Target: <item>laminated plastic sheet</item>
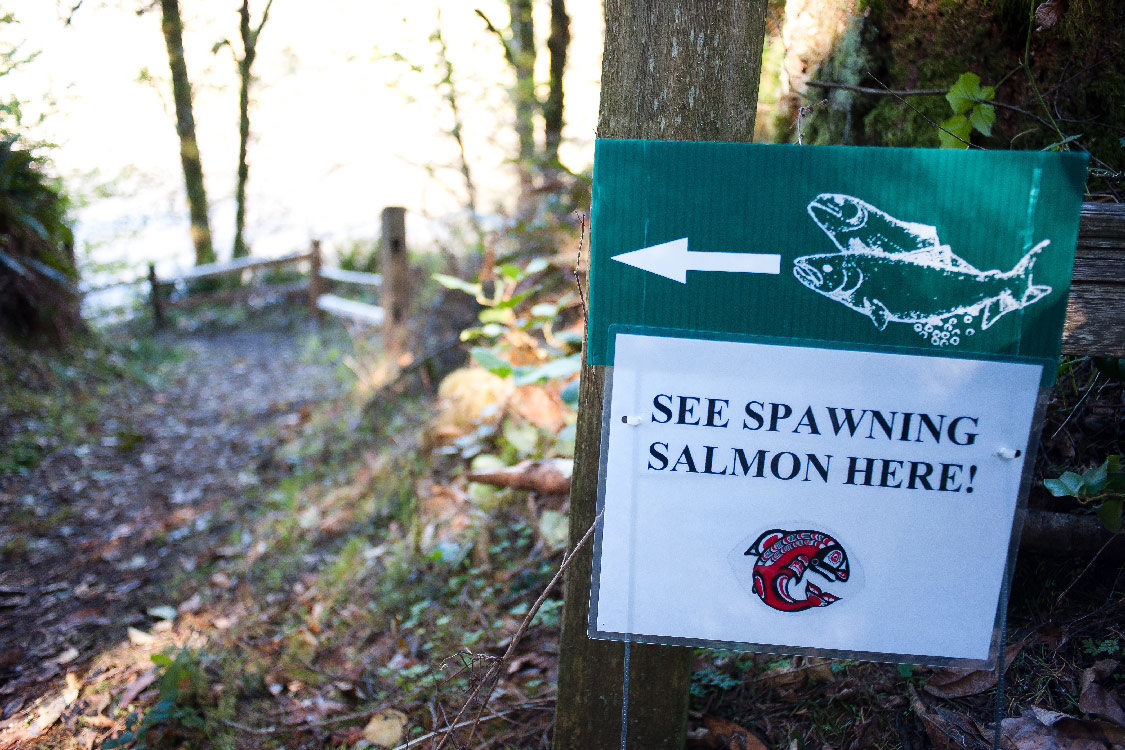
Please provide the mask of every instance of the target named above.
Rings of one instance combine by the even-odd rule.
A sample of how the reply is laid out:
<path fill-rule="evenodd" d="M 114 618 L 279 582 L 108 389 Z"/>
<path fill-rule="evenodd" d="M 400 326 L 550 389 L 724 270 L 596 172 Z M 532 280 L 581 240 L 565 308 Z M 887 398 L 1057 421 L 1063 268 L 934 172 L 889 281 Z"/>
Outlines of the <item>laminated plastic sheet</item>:
<path fill-rule="evenodd" d="M 943 665 L 982 666 L 995 659 L 1007 585 L 1031 462 L 1042 365 L 991 360 L 955 359 L 754 342 L 729 342 L 619 333 L 606 395 L 604 445 L 589 629 L 590 637 Z"/>

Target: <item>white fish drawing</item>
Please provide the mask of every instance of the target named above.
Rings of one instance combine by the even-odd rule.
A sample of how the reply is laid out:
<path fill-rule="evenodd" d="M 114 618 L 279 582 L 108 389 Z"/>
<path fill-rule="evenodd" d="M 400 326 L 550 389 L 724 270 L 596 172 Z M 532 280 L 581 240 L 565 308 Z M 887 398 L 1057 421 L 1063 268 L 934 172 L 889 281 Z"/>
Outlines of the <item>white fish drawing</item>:
<path fill-rule="evenodd" d="M 878 329 L 883 331 L 890 322 L 908 323 L 936 345 L 959 344 L 961 330 L 953 326 L 961 315 L 967 324 L 979 315 L 981 330 L 987 329 L 1003 316 L 1034 303 L 1052 292 L 1051 286 L 1034 284 L 1032 273 L 1036 258 L 1051 242 L 1045 239 L 1027 252 L 1011 270 L 979 270 L 954 254 L 949 246 L 941 243 L 934 226 L 902 221 L 857 198 L 839 194 L 821 194 L 808 205 L 809 214 L 831 239 L 840 252 L 801 256 L 794 261 L 794 275 L 805 286 L 871 318 Z"/>

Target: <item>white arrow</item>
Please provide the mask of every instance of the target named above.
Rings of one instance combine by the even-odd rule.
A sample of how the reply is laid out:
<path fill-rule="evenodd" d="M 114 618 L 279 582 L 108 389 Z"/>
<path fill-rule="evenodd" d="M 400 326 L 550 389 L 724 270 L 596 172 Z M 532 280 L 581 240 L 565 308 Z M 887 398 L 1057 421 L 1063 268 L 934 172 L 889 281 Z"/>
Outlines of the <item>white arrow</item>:
<path fill-rule="evenodd" d="M 688 251 L 688 238 L 683 238 L 613 256 L 613 260 L 686 284 L 688 271 L 779 274 L 781 255 L 775 254 Z"/>

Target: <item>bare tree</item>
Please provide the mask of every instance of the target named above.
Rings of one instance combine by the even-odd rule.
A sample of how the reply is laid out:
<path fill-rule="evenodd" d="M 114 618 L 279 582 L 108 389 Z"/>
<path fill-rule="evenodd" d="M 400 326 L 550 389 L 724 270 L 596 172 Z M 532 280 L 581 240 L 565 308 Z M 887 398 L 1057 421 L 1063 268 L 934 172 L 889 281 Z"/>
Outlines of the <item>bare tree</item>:
<path fill-rule="evenodd" d="M 544 126 L 544 143 L 543 160 L 546 167 L 551 168 L 558 164 L 558 152 L 563 126 L 564 98 L 563 79 L 570 40 L 570 19 L 566 11 L 565 0 L 551 0 L 550 34 L 547 40 L 547 47 L 550 54 L 548 92 L 543 104 Z"/>
<path fill-rule="evenodd" d="M 239 74 L 239 152 L 235 196 L 236 206 L 235 229 L 232 255 L 236 258 L 249 256 L 249 248 L 245 241 L 246 193 L 249 171 L 247 156 L 250 131 L 249 104 L 250 88 L 253 82 L 252 67 L 256 58 L 258 41 L 263 28 L 268 20 L 273 0 L 268 0 L 257 25 L 252 27 L 249 0 L 242 0 L 240 8 L 240 35 L 242 50 L 241 56 L 234 54 Z M 213 47 L 213 53 L 224 46 L 233 47 L 228 40 L 224 40 Z"/>
<path fill-rule="evenodd" d="M 216 258 L 212 243 L 202 166 L 196 134 L 192 103 L 192 92 L 185 59 L 182 37 L 183 29 L 178 0 L 160 0 L 162 19 L 161 25 L 168 53 L 176 117 L 176 127 L 180 142 L 180 153 L 189 209 L 191 238 L 195 249 L 196 264 L 215 262 Z"/>
<path fill-rule="evenodd" d="M 539 169 L 551 171 L 558 166 L 558 151 L 563 124 L 563 79 L 570 39 L 570 20 L 566 11 L 565 0 L 550 0 L 550 33 L 546 44 L 550 55 L 548 89 L 545 99 L 541 102 L 536 92 L 535 65 L 538 54 L 535 42 L 535 29 L 533 17 L 533 0 L 509 0 L 509 27 L 506 31 L 499 28 L 480 10 L 475 11 L 503 47 L 505 59 L 513 71 L 515 82 L 512 96 L 515 113 L 515 127 L 518 144 L 518 166 L 521 188 L 521 204 L 526 202 L 533 188 L 534 174 Z M 535 135 L 536 119 L 540 114 L 543 119 L 543 148 L 538 150 Z"/>

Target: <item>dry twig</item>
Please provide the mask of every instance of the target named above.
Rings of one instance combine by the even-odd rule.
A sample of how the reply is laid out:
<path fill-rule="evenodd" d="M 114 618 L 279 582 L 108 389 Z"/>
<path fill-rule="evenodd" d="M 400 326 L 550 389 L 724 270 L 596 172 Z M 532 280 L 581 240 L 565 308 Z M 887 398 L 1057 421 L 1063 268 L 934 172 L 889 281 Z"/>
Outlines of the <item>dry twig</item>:
<path fill-rule="evenodd" d="M 511 657 L 531 622 L 550 592 L 579 552 L 592 536 L 602 514 L 598 514 L 589 528 L 573 549 L 565 557 L 555 575 L 543 590 L 524 618 L 516 632 L 512 637 L 508 647 L 503 655 L 497 660 L 484 679 L 470 694 L 454 719 L 454 725 L 446 727 L 431 734 L 435 735 L 439 732 L 445 732 L 435 750 L 442 750 L 455 730 L 470 722 L 459 722 L 484 684 L 488 683 L 489 687 L 472 722 L 468 742 L 472 739 L 484 711 L 487 706 L 503 668 Z"/>

